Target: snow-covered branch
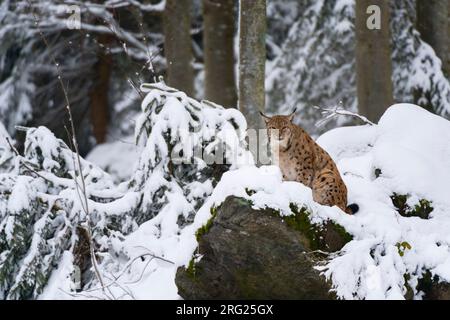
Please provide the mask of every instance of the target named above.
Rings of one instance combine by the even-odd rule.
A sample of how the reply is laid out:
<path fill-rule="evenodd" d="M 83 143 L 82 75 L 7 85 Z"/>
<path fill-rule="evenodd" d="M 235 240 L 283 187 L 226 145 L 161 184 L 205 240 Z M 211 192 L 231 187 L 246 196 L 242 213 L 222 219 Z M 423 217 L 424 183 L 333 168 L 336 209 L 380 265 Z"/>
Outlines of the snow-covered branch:
<path fill-rule="evenodd" d="M 347 116 L 356 118 L 367 124 L 371 125 L 375 125 L 374 123 L 369 120 L 365 117 L 354 112 L 349 111 L 344 109 L 340 103 L 339 105 L 330 108 L 328 107 L 324 107 L 314 106 L 315 109 L 319 110 L 322 115 L 324 118 L 320 120 L 316 123 L 316 126 L 320 127 L 332 119 L 339 116 Z"/>

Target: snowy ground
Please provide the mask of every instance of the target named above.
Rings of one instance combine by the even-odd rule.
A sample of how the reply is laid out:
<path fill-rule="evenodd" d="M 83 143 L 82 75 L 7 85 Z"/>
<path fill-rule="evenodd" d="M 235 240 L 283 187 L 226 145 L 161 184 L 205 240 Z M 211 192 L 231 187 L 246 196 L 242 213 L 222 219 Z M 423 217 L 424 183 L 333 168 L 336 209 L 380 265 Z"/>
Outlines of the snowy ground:
<path fill-rule="evenodd" d="M 142 147 L 138 146 L 134 143 L 134 137 L 130 136 L 123 140 L 105 143 L 98 145 L 90 152 L 86 158 L 86 160 L 95 164 L 108 173 L 113 177 L 116 183 L 122 182 L 130 179 L 133 175 L 135 167 L 139 159 L 139 156 L 142 151 Z"/>
<path fill-rule="evenodd" d="M 226 173 L 211 195 L 196 215 L 194 223 L 182 229 L 180 233 L 161 234 L 156 226 L 165 221 L 159 216 L 144 223 L 121 244 L 127 252 L 138 256 L 148 249 L 175 263 L 174 265 L 156 260 L 148 261 L 135 261 L 127 274 L 121 277 L 120 284 L 131 290 L 136 299 L 179 299 L 174 281 L 175 272 L 178 266 L 187 264 L 196 248 L 195 231 L 210 218 L 210 207 L 220 204 L 229 194 L 251 199 L 256 207 L 270 207 L 278 209 L 286 215 L 291 214 L 289 203 L 307 206 L 313 213 L 313 222 L 331 219 L 344 226 L 355 238 L 332 258 L 323 270 L 332 281 L 338 296 L 347 299 L 402 299 L 406 291 L 404 277 L 408 273 L 410 287 L 415 286 L 424 271 L 429 270 L 443 280 L 450 282 L 450 122 L 434 115 L 414 105 L 403 104 L 393 106 L 387 111 L 377 126 L 364 126 L 335 129 L 321 136 L 318 141 L 336 161 L 349 190 L 349 202 L 360 205 L 360 211 L 354 216 L 347 215 L 335 207 L 325 207 L 313 202 L 310 188 L 294 182 L 282 182 L 279 168 L 272 166 L 257 168 L 250 166 Z M 412 207 L 421 199 L 428 199 L 434 209 L 428 219 L 400 216 L 390 198 L 394 193 L 408 195 L 408 204 Z M 41 298 L 61 297 L 55 288 L 62 283 L 64 267 L 53 275 L 47 291 Z M 246 192 L 246 188 L 258 191 L 250 197 Z M 411 247 L 398 249 L 400 243 L 408 243 Z M 420 298 L 421 293 L 416 291 L 416 298 Z M 115 288 L 118 294 L 121 289 Z"/>

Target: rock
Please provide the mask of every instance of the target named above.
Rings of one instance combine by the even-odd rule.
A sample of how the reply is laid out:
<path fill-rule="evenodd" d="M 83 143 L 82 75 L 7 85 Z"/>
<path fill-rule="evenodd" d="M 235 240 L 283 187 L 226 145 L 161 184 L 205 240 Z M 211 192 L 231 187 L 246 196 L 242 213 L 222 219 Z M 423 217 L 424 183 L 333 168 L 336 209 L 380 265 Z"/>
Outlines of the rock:
<path fill-rule="evenodd" d="M 440 280 L 438 276 L 432 276 L 431 271 L 426 271 L 421 279 L 419 279 L 417 289 L 424 293 L 423 300 L 450 300 L 450 283 L 445 282 Z"/>
<path fill-rule="evenodd" d="M 199 252 L 202 256 L 201 260 L 195 263 L 193 258 L 188 268 L 181 267 L 177 270 L 176 281 L 180 295 L 185 299 L 334 299 L 334 294 L 330 293 L 331 285 L 314 267 L 324 261 L 325 254 L 312 251 L 319 249 L 329 251 L 339 250 L 351 237 L 341 228 L 332 223 L 328 223 L 322 228 L 310 224 L 305 209 L 298 210 L 294 208 L 295 216 L 281 218 L 274 209 L 254 210 L 248 201 L 242 198 L 230 197 L 214 212 L 212 219 L 198 232 Z"/>

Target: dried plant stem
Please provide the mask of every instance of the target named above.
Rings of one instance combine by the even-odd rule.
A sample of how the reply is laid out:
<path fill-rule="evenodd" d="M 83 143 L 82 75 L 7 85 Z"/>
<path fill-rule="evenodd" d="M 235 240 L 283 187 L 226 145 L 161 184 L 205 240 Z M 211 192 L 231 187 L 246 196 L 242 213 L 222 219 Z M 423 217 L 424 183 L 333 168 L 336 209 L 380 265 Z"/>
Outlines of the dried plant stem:
<path fill-rule="evenodd" d="M 36 14 L 33 12 L 36 27 L 41 38 L 45 45 L 49 50 L 51 59 L 56 68 L 57 76 L 59 83 L 63 93 L 69 118 L 71 133 L 71 142 L 74 148 L 76 156 L 76 163 L 74 163 L 74 169 L 77 170 L 81 180 L 81 190 L 78 190 L 80 186 L 77 180 L 76 173 L 74 178 L 77 192 L 80 198 L 80 204 L 84 201 L 84 205 L 82 207 L 86 215 L 86 227 L 84 227 L 87 233 L 89 242 L 91 262 L 93 266 L 95 274 L 102 287 L 105 296 L 107 296 L 106 289 L 107 289 L 110 295 L 114 298 L 113 293 L 107 288 L 105 288 L 104 281 L 98 266 L 98 261 L 97 263 L 94 247 L 94 243 L 92 237 L 92 232 L 90 216 L 88 202 L 88 198 L 84 176 L 82 171 L 81 158 L 76 137 L 76 132 L 72 114 L 68 92 L 64 83 L 60 66 L 52 52 L 47 39 L 39 26 L 40 21 Z M 31 10 L 33 7 L 31 1 L 27 0 Z"/>

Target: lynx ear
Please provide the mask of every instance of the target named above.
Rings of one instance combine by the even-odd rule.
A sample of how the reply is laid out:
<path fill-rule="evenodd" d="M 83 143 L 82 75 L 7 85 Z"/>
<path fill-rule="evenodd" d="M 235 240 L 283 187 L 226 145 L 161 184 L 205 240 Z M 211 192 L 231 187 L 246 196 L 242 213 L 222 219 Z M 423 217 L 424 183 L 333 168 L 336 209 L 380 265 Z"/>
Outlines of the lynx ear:
<path fill-rule="evenodd" d="M 297 109 L 296 106 L 293 111 L 288 117 L 291 122 L 293 121 L 295 114 L 295 113 Z"/>
<path fill-rule="evenodd" d="M 262 117 L 265 118 L 266 124 L 267 122 L 267 121 L 271 119 L 271 118 L 267 116 L 262 112 L 261 111 L 259 112 Z"/>

